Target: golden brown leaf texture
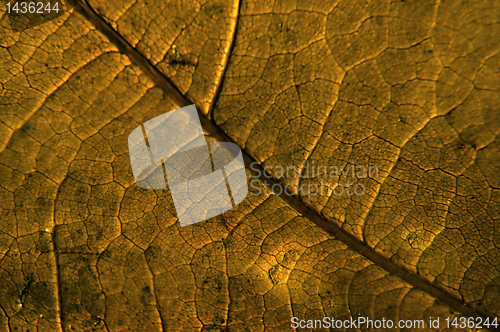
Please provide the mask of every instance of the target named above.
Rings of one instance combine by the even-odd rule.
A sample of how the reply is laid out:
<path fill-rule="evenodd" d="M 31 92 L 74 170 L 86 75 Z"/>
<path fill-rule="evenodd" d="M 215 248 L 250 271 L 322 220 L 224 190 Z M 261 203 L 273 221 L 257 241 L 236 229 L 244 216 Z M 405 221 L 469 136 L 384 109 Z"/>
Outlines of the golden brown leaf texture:
<path fill-rule="evenodd" d="M 500 317 L 500 37 L 500 3 L 493 1 L 424 0 L 366 1 L 204 1 L 113 1 L 89 0 L 47 23 L 20 31 L 12 30 L 4 6 L 0 22 L 0 331 L 290 331 L 292 317 L 303 319 L 366 317 L 371 319 L 422 320 L 477 316 Z M 183 106 L 152 74 L 154 70 L 172 83 L 184 99 L 195 103 L 214 125 L 299 197 L 300 203 L 310 209 L 306 215 L 255 180 L 246 199 L 231 211 L 195 225 L 180 227 L 169 190 L 143 190 L 134 183 L 126 139 L 132 130 L 149 119 Z M 319 226 L 309 216 L 320 218 L 347 235 L 348 242 Z M 337 194 L 347 181 L 364 189 L 363 194 Z M 280 168 L 300 169 L 306 166 L 316 172 L 280 174 Z M 361 169 L 371 167 L 378 172 L 365 177 Z M 456 302 L 461 303 L 466 312 L 457 311 Z M 132 57 L 130 49 L 145 61 Z M 411 330 L 430 331 L 429 326 Z"/>

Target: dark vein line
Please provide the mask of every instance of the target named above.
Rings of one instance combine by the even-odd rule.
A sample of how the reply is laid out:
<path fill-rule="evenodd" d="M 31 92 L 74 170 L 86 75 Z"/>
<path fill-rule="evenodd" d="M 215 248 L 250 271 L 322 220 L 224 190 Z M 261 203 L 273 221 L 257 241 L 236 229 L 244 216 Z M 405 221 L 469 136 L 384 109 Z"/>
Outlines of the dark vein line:
<path fill-rule="evenodd" d="M 481 308 L 474 306 L 468 305 L 447 291 L 440 285 L 432 283 L 426 279 L 399 266 L 387 258 L 383 256 L 355 237 L 332 222 L 322 218 L 317 212 L 311 209 L 302 202 L 297 195 L 288 195 L 287 190 L 282 190 L 282 194 L 277 195 L 298 212 L 334 237 L 382 268 L 402 279 L 413 286 L 435 297 L 457 311 L 471 317 L 483 317 L 492 320 L 496 318 Z M 166 94 L 170 96 L 177 105 L 183 107 L 194 103 L 181 93 L 178 88 L 142 55 L 134 48 L 115 30 L 104 21 L 85 0 L 71 0 L 76 2 L 76 10 L 82 14 L 100 31 L 105 35 L 119 48 L 141 67 L 157 85 L 163 88 Z M 234 142 L 231 138 L 198 110 L 200 121 L 205 132 L 219 141 Z M 260 176 L 253 174 L 269 187 L 282 185 L 278 182 L 259 164 Z M 257 162 L 242 148 L 245 164 L 248 168 L 251 163 Z M 499 332 L 500 329 L 493 329 Z"/>
<path fill-rule="evenodd" d="M 0 309 L 3 313 L 7 321 L 6 324 L 7 327 L 9 332 L 11 332 L 10 325 L 10 318 L 5 311 L 1 304 L 0 305 Z"/>
<path fill-rule="evenodd" d="M 391 174 L 394 169 L 399 162 L 401 153 L 403 148 L 398 148 L 396 157 L 395 155 L 395 160 L 387 171 L 387 175 L 379 182 L 379 186 L 377 191 L 371 202 L 370 206 L 363 219 L 363 222 L 361 226 L 361 235 L 364 242 L 368 244 L 368 241 L 366 235 L 366 229 L 368 225 L 368 219 L 371 214 L 376 207 L 376 203 L 378 198 L 382 193 L 382 189 L 387 180 L 391 179 Z"/>
<path fill-rule="evenodd" d="M 221 93 L 224 80 L 229 65 L 229 61 L 233 53 L 236 42 L 236 40 L 240 18 L 241 2 L 243 0 L 236 0 L 236 15 L 235 20 L 234 27 L 230 36 L 230 42 L 228 51 L 223 58 L 222 63 L 223 68 L 218 82 L 217 83 L 216 90 L 209 107 L 208 112 L 208 116 L 212 121 L 215 126 L 214 114 L 215 106 L 219 99 Z"/>
<path fill-rule="evenodd" d="M 97 273 L 97 279 L 101 292 L 104 297 L 105 298 L 106 294 L 104 288 L 102 284 L 101 277 L 102 274 L 99 272 L 99 268 L 98 266 L 100 258 L 100 254 L 98 254 L 96 260 L 95 264 L 95 268 Z M 104 299 L 103 303 L 104 307 L 104 309 L 102 317 L 100 317 L 101 322 L 103 323 L 106 329 L 106 331 L 110 332 L 110 330 L 106 322 L 107 318 L 108 306 L 106 299 Z M 101 252 L 101 253 L 108 249 L 110 245 L 113 242 L 110 242 Z"/>
<path fill-rule="evenodd" d="M 231 293 L 230 284 L 231 282 L 228 271 L 228 260 L 229 262 L 228 255 L 228 249 L 226 244 L 223 239 L 221 242 L 224 249 L 225 263 L 225 268 L 227 284 L 227 296 L 228 300 L 227 305 L 226 318 L 224 324 L 223 324 L 227 330 L 228 329 L 230 324 L 229 320 L 231 319 L 230 313 L 231 307 Z"/>
<path fill-rule="evenodd" d="M 57 228 L 56 219 L 56 211 L 57 203 L 60 191 L 60 186 L 58 186 L 53 202 L 52 219 L 52 228 L 50 233 L 51 237 L 52 249 L 54 255 L 55 265 L 55 270 L 57 285 L 58 316 L 60 321 L 61 331 L 63 332 L 65 331 L 64 324 L 64 317 L 62 296 L 62 292 L 60 272 L 60 267 L 59 260 L 58 251 L 56 243 L 56 232 Z"/>
<path fill-rule="evenodd" d="M 153 289 L 151 293 L 155 301 L 155 306 L 157 310 L 160 320 L 162 332 L 167 331 L 167 326 L 162 314 L 161 306 L 158 299 L 157 294 L 156 295 L 157 288 L 155 284 L 155 274 L 154 274 L 149 261 L 145 254 L 144 253 L 144 257 L 147 267 L 148 265 L 149 272 L 151 273 Z"/>
<path fill-rule="evenodd" d="M 61 330 L 64 332 L 65 331 L 64 324 L 64 316 L 62 298 L 62 291 L 61 284 L 60 271 L 59 258 L 57 253 L 56 236 L 56 230 L 57 226 L 55 224 L 55 210 L 57 195 L 54 201 L 54 223 L 53 228 L 51 232 L 51 236 L 52 248 L 54 256 L 55 262 L 55 271 L 57 283 L 57 288 L 58 310 L 58 314 L 60 321 Z"/>

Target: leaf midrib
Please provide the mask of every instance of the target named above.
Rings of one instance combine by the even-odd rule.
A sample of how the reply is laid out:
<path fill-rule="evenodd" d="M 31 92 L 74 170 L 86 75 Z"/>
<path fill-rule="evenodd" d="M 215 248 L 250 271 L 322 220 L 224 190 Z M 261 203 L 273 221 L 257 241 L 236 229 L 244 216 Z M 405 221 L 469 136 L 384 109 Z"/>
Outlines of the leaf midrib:
<path fill-rule="evenodd" d="M 318 213 L 307 206 L 295 195 L 288 195 L 286 190 L 281 190 L 280 198 L 282 199 L 299 213 L 358 253 L 390 273 L 397 276 L 414 287 L 425 292 L 446 304 L 457 311 L 470 317 L 478 317 L 489 318 L 492 322 L 496 317 L 480 308 L 469 306 L 439 285 L 432 283 L 427 279 L 400 266 L 380 254 L 363 242 L 334 223 L 325 219 Z M 75 9 L 84 16 L 102 33 L 124 53 L 132 59 L 158 86 L 162 88 L 179 107 L 195 104 L 181 93 L 171 80 L 161 73 L 151 62 L 132 46 L 95 11 L 86 0 L 69 0 L 75 4 Z M 216 91 L 207 114 L 211 115 L 221 92 L 223 82 L 231 54 L 235 44 L 239 14 L 239 12 L 230 39 L 230 43 L 227 54 L 224 58 L 223 71 L 217 84 Z M 236 143 L 214 121 L 209 119 L 206 115 L 198 111 L 201 124 L 205 132 L 217 140 Z M 250 168 L 250 163 L 259 164 L 260 175 L 255 170 L 254 175 L 270 188 L 276 185 L 282 187 L 281 183 L 277 182 L 245 149 L 241 148 L 243 154 L 246 167 Z M 238 0 L 238 13 L 241 6 Z M 494 331 L 500 331 L 500 329 L 490 329 Z"/>

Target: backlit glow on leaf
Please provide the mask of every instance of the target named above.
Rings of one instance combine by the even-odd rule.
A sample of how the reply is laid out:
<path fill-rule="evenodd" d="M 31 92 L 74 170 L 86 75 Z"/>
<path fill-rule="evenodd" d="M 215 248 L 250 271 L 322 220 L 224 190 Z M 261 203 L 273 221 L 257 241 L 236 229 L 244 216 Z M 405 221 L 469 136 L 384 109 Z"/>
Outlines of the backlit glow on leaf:
<path fill-rule="evenodd" d="M 75 7 L 49 22 L 21 31 L 12 31 L 5 9 L 1 11 L 0 27 L 0 331 L 289 331 L 292 316 L 307 319 L 362 317 L 411 320 L 462 317 L 500 317 L 500 38 L 500 4 L 493 1 L 304 1 L 225 0 L 205 1 L 89 1 L 74 1 Z M 267 184 L 290 188 L 293 195 L 274 195 L 260 176 L 244 201 L 224 214 L 190 226 L 180 227 L 169 190 L 147 190 L 136 186 L 131 168 L 127 140 L 131 131 L 147 120 L 194 102 L 200 110 L 207 141 L 235 141 L 244 150 L 246 163 L 257 162 L 276 177 Z M 305 173 L 305 164 L 343 169 L 376 166 L 377 176 Z M 348 182 L 364 186 L 363 195 L 337 195 L 320 187 L 339 188 Z M 287 176 L 278 172 L 281 167 L 303 170 Z M 247 179 L 257 179 L 254 170 L 247 166 Z M 299 188 L 319 188 L 312 193 Z"/>

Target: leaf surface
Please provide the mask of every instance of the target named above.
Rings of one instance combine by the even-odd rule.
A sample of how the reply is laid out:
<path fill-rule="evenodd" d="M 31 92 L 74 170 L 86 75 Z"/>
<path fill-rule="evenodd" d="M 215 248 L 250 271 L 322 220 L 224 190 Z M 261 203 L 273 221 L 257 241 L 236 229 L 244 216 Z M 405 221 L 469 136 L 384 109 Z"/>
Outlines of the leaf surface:
<path fill-rule="evenodd" d="M 75 10 L 41 26 L 21 32 L 11 31 L 5 12 L 1 21 L 0 199 L 1 203 L 0 260 L 0 330 L 94 331 L 289 331 L 291 317 L 309 319 L 361 317 L 428 321 L 430 317 L 500 317 L 499 159 L 500 101 L 500 8 L 497 3 L 477 2 L 466 5 L 458 1 L 394 1 L 276 2 L 261 1 L 163 2 L 158 1 L 116 2 L 93 1 L 77 3 Z M 169 191 L 141 189 L 135 185 L 128 154 L 127 137 L 140 123 L 194 101 L 204 115 L 202 123 L 211 140 L 230 139 L 245 149 L 247 163 L 258 160 L 275 179 L 268 179 L 274 190 L 288 186 L 294 195 L 275 195 L 260 181 L 255 181 L 246 200 L 231 211 L 196 225 L 180 228 Z M 340 195 L 319 188 L 327 183 L 332 189 L 348 180 L 365 188 L 364 195 Z M 355 167 L 355 176 L 327 176 L 319 166 Z M 280 174 L 279 169 L 308 165 L 320 172 Z M 362 177 L 355 166 L 376 166 L 377 176 Z M 248 178 L 254 179 L 255 171 L 247 169 Z M 318 188 L 312 194 L 300 188 Z"/>

